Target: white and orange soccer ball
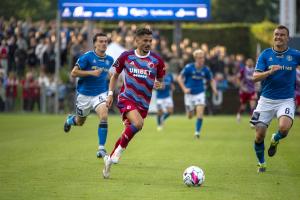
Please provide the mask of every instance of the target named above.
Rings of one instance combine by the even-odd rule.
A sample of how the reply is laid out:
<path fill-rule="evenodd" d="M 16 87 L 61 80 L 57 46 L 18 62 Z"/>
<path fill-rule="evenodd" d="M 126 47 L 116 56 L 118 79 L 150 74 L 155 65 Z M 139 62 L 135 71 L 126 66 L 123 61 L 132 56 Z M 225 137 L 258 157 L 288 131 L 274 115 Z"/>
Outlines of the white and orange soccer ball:
<path fill-rule="evenodd" d="M 184 184 L 190 187 L 191 186 L 200 186 L 204 183 L 205 179 L 205 175 L 203 170 L 199 167 L 195 166 L 191 166 L 187 168 L 186 168 L 183 173 L 183 180 Z"/>

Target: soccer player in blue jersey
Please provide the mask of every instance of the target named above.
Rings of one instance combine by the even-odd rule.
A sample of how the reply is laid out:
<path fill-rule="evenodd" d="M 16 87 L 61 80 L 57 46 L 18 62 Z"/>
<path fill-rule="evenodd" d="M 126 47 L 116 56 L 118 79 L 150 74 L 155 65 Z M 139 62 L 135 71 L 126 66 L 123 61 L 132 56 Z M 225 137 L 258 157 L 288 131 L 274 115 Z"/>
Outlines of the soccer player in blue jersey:
<path fill-rule="evenodd" d="M 203 116 L 205 107 L 205 84 L 207 81 L 209 82 L 214 95 L 217 95 L 216 85 L 209 67 L 204 65 L 205 59 L 205 53 L 200 49 L 198 49 L 193 52 L 195 62 L 187 64 L 183 69 L 178 77 L 178 83 L 184 93 L 184 100 L 187 113 L 189 120 L 193 117 L 195 109 L 196 111 L 196 117 L 195 134 L 195 138 L 199 139 L 203 120 Z"/>
<path fill-rule="evenodd" d="M 279 141 L 287 136 L 290 129 L 293 123 L 295 108 L 295 98 L 296 67 L 300 64 L 300 52 L 294 49 L 288 47 L 289 35 L 289 30 L 284 26 L 280 25 L 273 31 L 273 47 L 264 50 L 260 55 L 257 62 L 253 76 L 253 81 L 261 81 L 261 95 L 256 108 L 253 113 L 252 117 L 250 121 L 256 127 L 256 134 L 254 144 L 254 148 L 258 162 L 258 172 L 266 172 L 266 162 L 264 156 L 265 145 L 264 144 L 264 140 L 268 126 L 275 115 L 278 120 L 278 131 L 272 135 L 270 146 L 268 150 L 268 155 L 271 157 L 275 155 Z"/>
<path fill-rule="evenodd" d="M 173 113 L 174 107 L 173 109 L 174 105 L 172 96 L 172 92 L 175 88 L 173 74 L 168 72 L 164 77 L 163 82 L 163 87 L 160 89 L 156 90 L 156 96 L 157 116 L 157 130 L 160 131 L 161 131 L 165 120 Z M 167 63 L 165 63 L 165 68 L 167 73 L 169 67 Z"/>
<path fill-rule="evenodd" d="M 106 154 L 105 146 L 107 135 L 108 126 L 107 122 L 108 114 L 108 109 L 106 105 L 106 100 L 108 93 L 108 82 L 109 70 L 112 65 L 114 61 L 112 57 L 106 54 L 105 52 L 107 48 L 108 40 L 106 34 L 102 33 L 97 33 L 93 38 L 94 51 L 89 51 L 82 55 L 77 61 L 74 67 L 71 72 L 72 77 L 78 77 L 77 88 L 76 111 L 76 115 L 69 115 L 66 120 L 64 126 L 64 131 L 69 132 L 72 126 L 82 126 L 86 119 L 92 109 L 96 112 L 99 118 L 98 133 L 98 144 L 99 142 L 98 150 L 96 154 L 98 158 L 104 157 Z"/>

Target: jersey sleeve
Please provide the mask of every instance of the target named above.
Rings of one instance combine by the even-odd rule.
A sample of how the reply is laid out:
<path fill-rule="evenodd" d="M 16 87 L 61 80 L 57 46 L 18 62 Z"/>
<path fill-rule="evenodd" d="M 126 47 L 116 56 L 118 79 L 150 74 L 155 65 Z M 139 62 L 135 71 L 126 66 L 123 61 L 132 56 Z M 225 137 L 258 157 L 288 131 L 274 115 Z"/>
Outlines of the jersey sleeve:
<path fill-rule="evenodd" d="M 126 52 L 125 52 L 121 54 L 114 63 L 112 67 L 116 70 L 113 70 L 119 74 L 121 73 L 125 65 L 126 54 L 127 56 Z"/>
<path fill-rule="evenodd" d="M 157 74 L 157 76 L 158 80 L 159 79 L 164 77 L 165 73 L 165 66 L 164 61 L 160 58 L 158 58 Z"/>
<path fill-rule="evenodd" d="M 86 69 L 88 65 L 88 58 L 87 54 L 85 54 L 80 57 L 78 59 L 75 65 L 76 66 L 77 66 L 82 70 Z"/>
<path fill-rule="evenodd" d="M 109 59 L 110 57 L 109 61 L 110 59 L 109 69 L 113 67 L 112 66 L 114 62 L 114 58 L 110 56 Z"/>
<path fill-rule="evenodd" d="M 296 55 L 297 65 L 300 65 L 300 51 L 298 50 L 296 50 L 297 56 Z"/>
<path fill-rule="evenodd" d="M 255 71 L 262 72 L 266 71 L 268 66 L 266 64 L 265 59 L 266 55 L 264 51 L 259 57 L 256 64 Z"/>
<path fill-rule="evenodd" d="M 174 75 L 172 74 L 170 75 L 171 79 L 171 84 L 174 84 L 175 80 L 174 79 Z"/>
<path fill-rule="evenodd" d="M 245 68 L 244 68 L 240 70 L 238 74 L 238 79 L 241 80 L 244 78 L 244 74 Z"/>
<path fill-rule="evenodd" d="M 188 65 L 187 65 L 181 70 L 180 75 L 185 78 L 187 76 L 188 72 Z"/>
<path fill-rule="evenodd" d="M 206 79 L 210 81 L 211 79 L 212 81 L 213 75 L 210 69 L 209 68 L 205 68 L 207 69 L 206 72 Z"/>

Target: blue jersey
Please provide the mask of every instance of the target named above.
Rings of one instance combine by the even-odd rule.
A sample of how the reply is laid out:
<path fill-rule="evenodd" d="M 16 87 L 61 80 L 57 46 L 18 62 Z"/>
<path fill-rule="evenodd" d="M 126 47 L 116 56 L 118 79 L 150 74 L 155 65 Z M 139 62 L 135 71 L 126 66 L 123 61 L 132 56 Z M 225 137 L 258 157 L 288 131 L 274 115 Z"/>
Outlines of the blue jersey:
<path fill-rule="evenodd" d="M 181 72 L 181 74 L 184 78 L 184 86 L 190 89 L 190 93 L 194 95 L 197 94 L 201 93 L 205 91 L 205 85 L 206 81 L 211 81 L 212 77 L 212 74 L 210 70 L 207 66 L 204 66 L 198 69 L 195 67 L 195 63 L 190 63 L 185 66 Z"/>
<path fill-rule="evenodd" d="M 92 76 L 80 77 L 77 84 L 77 92 L 84 95 L 89 96 L 96 96 L 104 92 L 107 92 L 108 88 L 108 81 L 107 81 L 109 70 L 112 65 L 114 61 L 112 57 L 107 55 L 104 56 L 106 57 L 101 57 L 96 54 L 95 51 L 89 51 L 83 55 L 77 60 L 76 65 L 77 66 L 82 70 L 87 71 L 95 70 L 101 67 L 102 71 L 98 77 Z"/>
<path fill-rule="evenodd" d="M 174 82 L 174 81 L 173 77 L 171 73 L 169 73 L 165 75 L 163 80 L 164 86 L 164 88 L 162 89 L 158 89 L 157 92 L 157 98 L 162 99 L 162 98 L 166 98 L 171 96 L 172 88 L 173 87 L 171 87 Z"/>
<path fill-rule="evenodd" d="M 283 99 L 294 98 L 295 94 L 296 70 L 297 65 L 300 65 L 300 51 L 290 48 L 283 52 L 277 52 L 271 48 L 267 48 L 269 49 L 264 50 L 259 57 L 256 65 L 255 70 L 261 72 L 268 71 L 272 65 L 280 65 L 282 69 L 276 71 L 261 82 L 261 86 L 262 90 L 261 95 L 264 97 L 275 100 L 278 99 Z"/>

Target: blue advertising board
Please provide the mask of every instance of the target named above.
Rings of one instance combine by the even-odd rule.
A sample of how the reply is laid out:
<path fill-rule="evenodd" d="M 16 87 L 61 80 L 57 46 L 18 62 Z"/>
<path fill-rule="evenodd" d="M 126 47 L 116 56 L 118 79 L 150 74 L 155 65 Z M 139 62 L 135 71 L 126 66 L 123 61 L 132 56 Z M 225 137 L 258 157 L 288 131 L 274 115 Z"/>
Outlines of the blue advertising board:
<path fill-rule="evenodd" d="M 157 0 L 100 0 L 59 0 L 59 11 L 61 19 L 80 19 L 111 20 L 134 20 L 136 21 L 141 20 L 145 21 L 150 20 L 158 21 L 169 20 L 189 21 L 202 20 L 207 20 L 210 16 L 210 0 L 163 0 L 165 1 Z"/>

